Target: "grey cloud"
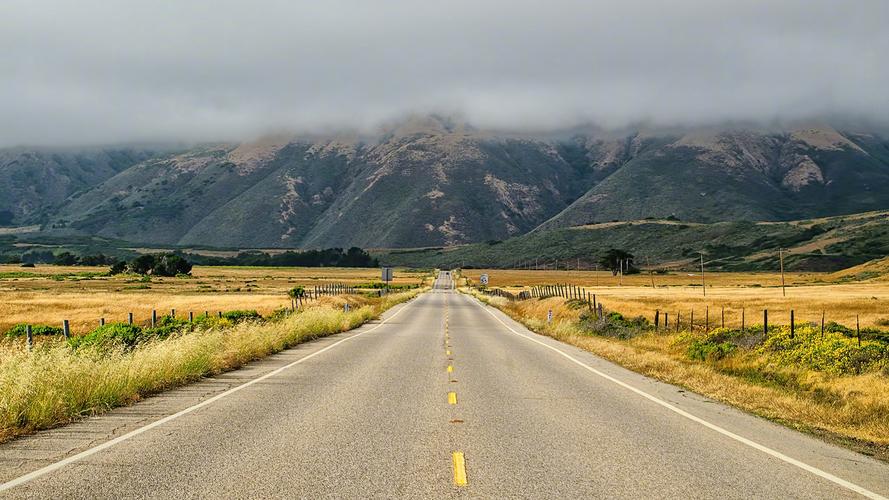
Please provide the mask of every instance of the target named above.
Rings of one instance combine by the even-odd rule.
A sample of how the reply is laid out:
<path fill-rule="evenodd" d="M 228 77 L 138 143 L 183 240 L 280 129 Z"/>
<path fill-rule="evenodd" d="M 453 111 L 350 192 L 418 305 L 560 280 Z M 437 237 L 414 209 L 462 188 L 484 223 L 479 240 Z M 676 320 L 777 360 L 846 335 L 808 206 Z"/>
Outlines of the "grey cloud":
<path fill-rule="evenodd" d="M 889 4 L 883 0 L 844 2 L 817 0 L 750 1 L 504 1 L 328 0 L 321 2 L 184 0 L 179 2 L 6 0 L 0 6 L 0 144 L 235 139 L 282 129 L 298 131 L 344 128 L 368 129 L 407 113 L 455 113 L 482 127 L 546 129 L 591 122 L 613 127 L 643 121 L 664 124 L 691 124 L 725 120 L 774 120 L 839 115 L 885 121 L 889 107 L 889 30 Z"/>

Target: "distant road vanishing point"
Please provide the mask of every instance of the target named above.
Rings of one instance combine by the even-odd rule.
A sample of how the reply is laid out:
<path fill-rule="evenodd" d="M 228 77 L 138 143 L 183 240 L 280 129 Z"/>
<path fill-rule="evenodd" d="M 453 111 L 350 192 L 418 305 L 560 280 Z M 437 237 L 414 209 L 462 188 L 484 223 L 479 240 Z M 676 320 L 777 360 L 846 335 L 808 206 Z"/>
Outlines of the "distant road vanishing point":
<path fill-rule="evenodd" d="M 883 498 L 889 494 L 889 465 L 616 366 L 586 352 L 531 332 L 504 314 L 454 290 L 450 274 L 442 272 L 430 292 L 385 313 L 381 319 L 352 331 L 310 342 L 233 371 L 86 420 L 0 445 L 0 498 L 372 498 L 387 497 L 420 498 Z"/>

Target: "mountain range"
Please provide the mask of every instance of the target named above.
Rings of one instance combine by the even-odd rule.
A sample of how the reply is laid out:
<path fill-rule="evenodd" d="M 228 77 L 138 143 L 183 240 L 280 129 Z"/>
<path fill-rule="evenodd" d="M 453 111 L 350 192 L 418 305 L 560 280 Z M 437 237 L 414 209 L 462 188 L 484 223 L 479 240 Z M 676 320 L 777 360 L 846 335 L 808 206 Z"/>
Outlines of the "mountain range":
<path fill-rule="evenodd" d="M 452 119 L 432 116 L 410 118 L 370 135 L 272 136 L 251 142 L 190 145 L 56 149 L 19 147 L 0 150 L 0 226 L 40 225 L 42 232 L 54 235 L 94 235 L 149 244 L 260 248 L 379 247 L 391 248 L 441 246 L 499 240 L 538 231 L 614 221 L 653 218 L 706 223 L 743 220 L 776 221 L 822 217 L 889 208 L 889 135 L 873 129 L 835 126 L 822 122 L 767 127 L 731 125 L 690 129 L 632 128 L 617 132 L 588 127 L 544 134 L 481 130 Z"/>

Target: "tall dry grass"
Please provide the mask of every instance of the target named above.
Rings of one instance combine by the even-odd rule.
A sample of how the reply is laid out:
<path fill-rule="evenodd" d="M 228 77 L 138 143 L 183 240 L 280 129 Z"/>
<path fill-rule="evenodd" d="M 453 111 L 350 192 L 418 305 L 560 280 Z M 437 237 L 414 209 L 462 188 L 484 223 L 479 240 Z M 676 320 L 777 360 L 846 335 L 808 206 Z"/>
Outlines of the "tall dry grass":
<path fill-rule="evenodd" d="M 288 348 L 307 340 L 345 331 L 359 326 L 389 308 L 416 296 L 420 289 L 376 299 L 349 297 L 326 297 L 319 303 L 274 322 L 248 322 L 224 329 L 206 329 L 157 341 L 131 351 L 88 349 L 73 350 L 60 341 L 44 343 L 31 352 L 22 348 L 20 343 L 6 342 L 0 344 L 0 441 L 19 434 L 48 427 L 130 403 L 148 395 L 242 366 L 248 362 Z M 354 305 L 350 312 L 344 312 L 342 305 L 347 301 Z"/>
<path fill-rule="evenodd" d="M 856 375 L 838 375 L 817 371 L 800 366 L 782 366 L 770 357 L 754 353 L 729 357 L 716 363 L 691 360 L 679 338 L 689 333 L 646 333 L 624 341 L 592 335 L 580 328 L 579 319 L 584 309 L 572 308 L 561 298 L 510 302 L 503 298 L 486 296 L 471 292 L 481 300 L 500 309 L 532 330 L 586 350 L 642 374 L 682 387 L 798 429 L 836 438 L 859 449 L 873 453 L 884 459 L 889 459 L 889 378 L 884 373 L 873 372 Z M 553 323 L 547 323 L 546 319 L 548 310 L 553 310 Z"/>

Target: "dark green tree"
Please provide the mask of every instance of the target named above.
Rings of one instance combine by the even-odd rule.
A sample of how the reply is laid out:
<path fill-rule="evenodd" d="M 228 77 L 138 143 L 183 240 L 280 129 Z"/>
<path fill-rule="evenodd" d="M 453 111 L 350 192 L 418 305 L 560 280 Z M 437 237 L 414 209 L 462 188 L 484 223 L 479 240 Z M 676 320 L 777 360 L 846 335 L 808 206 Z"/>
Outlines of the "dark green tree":
<path fill-rule="evenodd" d="M 65 265 L 69 266 L 78 264 L 78 257 L 67 251 L 66 252 L 62 252 L 56 255 L 53 263 L 56 265 Z"/>
<path fill-rule="evenodd" d="M 136 274 L 146 275 L 151 273 L 155 265 L 155 255 L 147 254 L 134 258 L 128 265 L 129 271 Z"/>
<path fill-rule="evenodd" d="M 170 277 L 180 275 L 189 275 L 192 269 L 192 264 L 182 257 L 172 253 L 168 253 L 155 256 L 155 264 L 152 270 L 152 275 Z"/>
<path fill-rule="evenodd" d="M 640 271 L 634 264 L 634 256 L 625 250 L 617 249 L 610 249 L 599 259 L 599 263 L 603 268 L 611 271 L 613 275 L 617 275 L 620 271 L 622 265 L 624 274 L 634 274 Z"/>

